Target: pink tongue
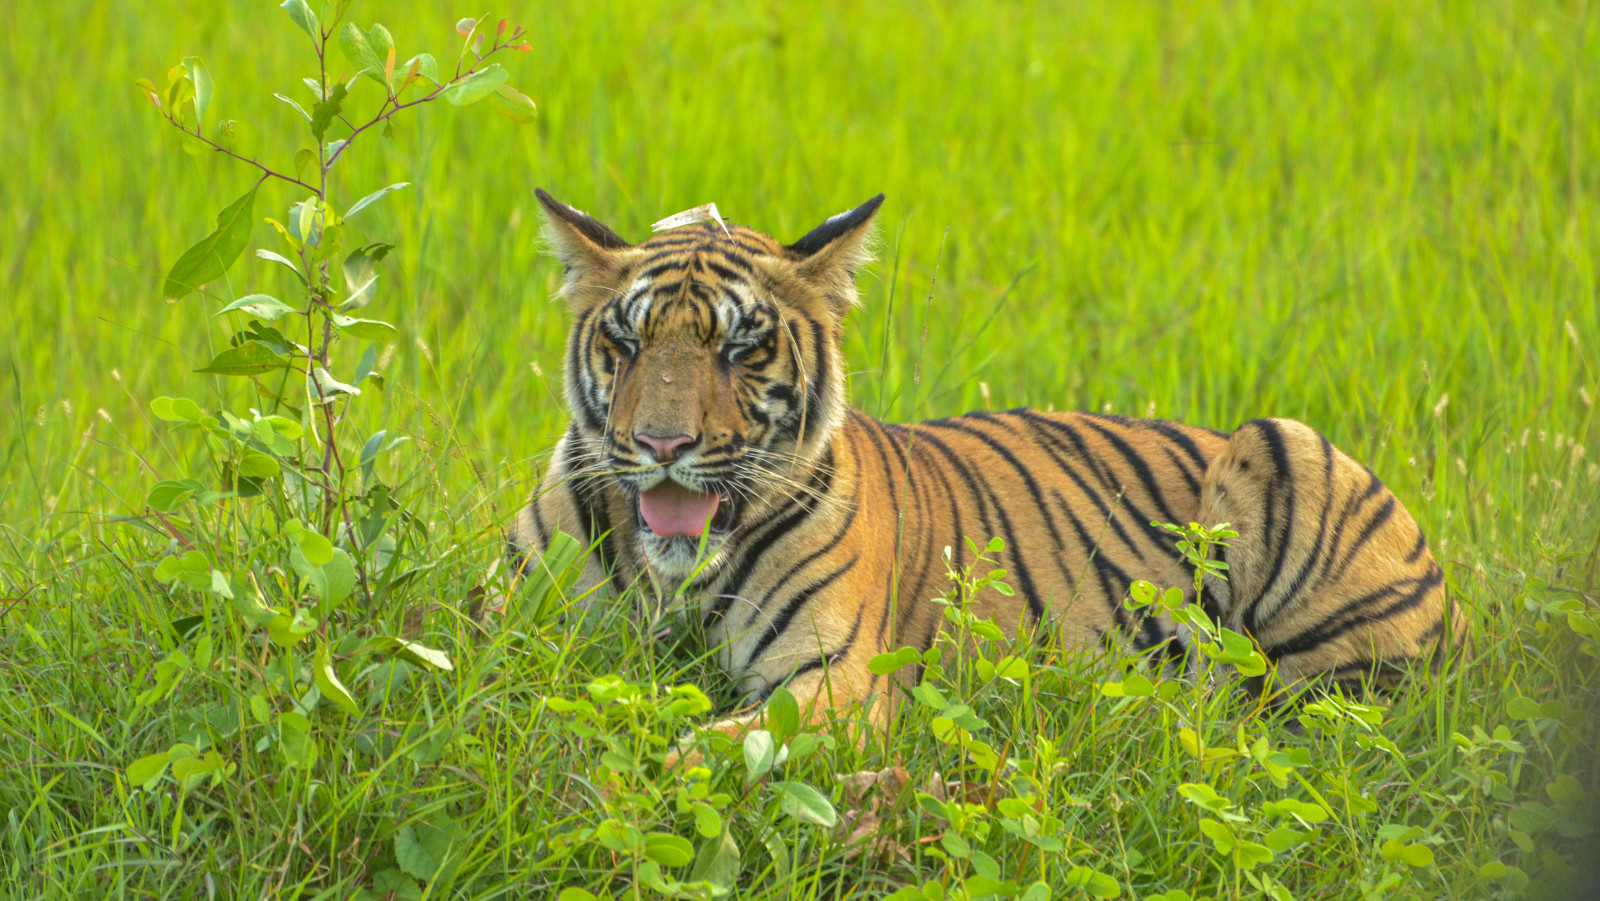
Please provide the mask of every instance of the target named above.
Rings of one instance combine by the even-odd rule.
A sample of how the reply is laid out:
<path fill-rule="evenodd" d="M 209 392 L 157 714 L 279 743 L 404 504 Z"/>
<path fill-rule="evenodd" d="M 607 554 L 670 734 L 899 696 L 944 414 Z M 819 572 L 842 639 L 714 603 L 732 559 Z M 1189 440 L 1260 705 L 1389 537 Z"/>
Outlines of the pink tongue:
<path fill-rule="evenodd" d="M 720 499 L 720 495 L 695 492 L 668 479 L 640 496 L 640 509 L 646 523 L 655 534 L 662 537 L 685 536 L 699 537 L 707 522 L 716 512 Z"/>

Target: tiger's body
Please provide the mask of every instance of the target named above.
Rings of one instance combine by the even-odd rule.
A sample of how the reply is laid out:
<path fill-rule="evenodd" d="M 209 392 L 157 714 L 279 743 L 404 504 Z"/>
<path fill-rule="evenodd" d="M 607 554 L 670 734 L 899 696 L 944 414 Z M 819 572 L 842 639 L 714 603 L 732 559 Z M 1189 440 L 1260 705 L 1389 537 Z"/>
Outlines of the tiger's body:
<path fill-rule="evenodd" d="M 1229 523 L 1240 533 L 1226 550 L 1230 579 L 1207 585 L 1207 605 L 1228 627 L 1253 635 L 1289 682 L 1328 674 L 1345 680 L 1397 672 L 1463 634 L 1463 623 L 1417 523 L 1375 476 L 1305 425 L 1289 420 L 1255 420 L 1230 434 L 1157 420 L 1018 410 L 906 425 L 883 424 L 847 407 L 839 340 L 876 199 L 786 246 L 748 229 L 707 224 L 676 229 L 632 247 L 599 223 L 539 192 L 568 275 L 563 291 L 577 314 L 567 353 L 566 389 L 573 417 L 540 487 L 512 531 L 520 565 L 532 567 L 556 530 L 599 542 L 583 576 L 588 587 L 691 584 L 710 643 L 752 701 L 785 684 L 814 718 L 887 688 L 866 666 L 874 656 L 901 646 L 929 647 L 944 618 L 934 598 L 948 590 L 946 547 L 958 568 L 973 559 L 967 540 L 1006 539 L 999 560 L 1016 595 L 981 594 L 973 611 L 1009 629 L 1054 628 L 1069 642 L 1085 644 L 1123 635 L 1134 647 L 1183 654 L 1182 639 L 1163 616 L 1134 616 L 1121 603 L 1132 580 L 1191 586 L 1193 573 L 1155 521 Z M 737 731 L 749 716 L 723 725 Z"/>

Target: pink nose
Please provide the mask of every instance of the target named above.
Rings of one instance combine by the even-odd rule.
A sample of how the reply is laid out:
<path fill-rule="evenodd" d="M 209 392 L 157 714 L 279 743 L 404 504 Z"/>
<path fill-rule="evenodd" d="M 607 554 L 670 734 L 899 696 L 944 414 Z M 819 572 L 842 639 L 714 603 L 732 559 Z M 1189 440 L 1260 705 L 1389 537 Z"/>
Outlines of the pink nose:
<path fill-rule="evenodd" d="M 648 446 L 658 462 L 671 462 L 675 457 L 678 449 L 695 441 L 692 436 L 680 435 L 669 437 L 656 437 L 642 432 L 635 435 L 636 440 Z"/>

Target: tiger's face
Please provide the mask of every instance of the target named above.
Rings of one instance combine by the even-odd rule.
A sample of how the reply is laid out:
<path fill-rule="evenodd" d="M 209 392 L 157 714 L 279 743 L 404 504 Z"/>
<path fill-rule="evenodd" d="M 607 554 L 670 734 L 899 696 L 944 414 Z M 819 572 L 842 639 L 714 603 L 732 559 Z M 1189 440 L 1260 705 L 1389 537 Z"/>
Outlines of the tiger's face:
<path fill-rule="evenodd" d="M 576 313 L 567 348 L 565 386 L 580 445 L 579 478 L 600 479 L 632 506 L 638 551 L 658 574 L 675 580 L 716 571 L 730 542 L 802 487 L 789 473 L 819 453 L 847 412 L 843 366 L 838 346 L 844 313 L 856 300 L 853 269 L 864 261 L 869 223 L 882 197 L 831 220 L 790 246 L 747 228 L 708 222 L 670 230 L 637 245 L 629 245 L 607 227 L 540 192 L 550 223 L 549 235 L 568 270 L 562 293 Z"/>

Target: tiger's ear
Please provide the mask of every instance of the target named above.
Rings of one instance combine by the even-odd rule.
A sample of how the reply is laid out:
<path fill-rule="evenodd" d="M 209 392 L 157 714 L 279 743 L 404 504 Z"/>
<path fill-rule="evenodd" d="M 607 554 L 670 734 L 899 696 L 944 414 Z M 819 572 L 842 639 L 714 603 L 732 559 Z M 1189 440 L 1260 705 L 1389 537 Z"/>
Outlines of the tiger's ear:
<path fill-rule="evenodd" d="M 840 300 L 841 308 L 834 311 L 840 315 L 855 302 L 855 270 L 870 261 L 873 218 L 884 200 L 884 195 L 880 193 L 854 209 L 833 216 L 786 248 L 796 263 L 796 271 L 799 276 L 817 285 L 832 299 Z"/>
<path fill-rule="evenodd" d="M 608 227 L 592 217 L 554 198 L 542 189 L 536 189 L 535 193 L 545 213 L 546 225 L 544 232 L 556 255 L 566 268 L 565 282 L 560 294 L 575 303 L 579 303 L 580 287 L 595 282 L 594 276 L 600 275 L 613 268 L 618 254 L 632 246 Z"/>

